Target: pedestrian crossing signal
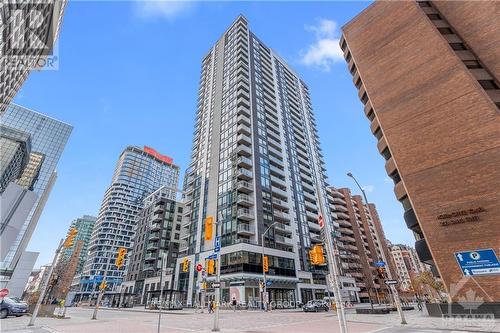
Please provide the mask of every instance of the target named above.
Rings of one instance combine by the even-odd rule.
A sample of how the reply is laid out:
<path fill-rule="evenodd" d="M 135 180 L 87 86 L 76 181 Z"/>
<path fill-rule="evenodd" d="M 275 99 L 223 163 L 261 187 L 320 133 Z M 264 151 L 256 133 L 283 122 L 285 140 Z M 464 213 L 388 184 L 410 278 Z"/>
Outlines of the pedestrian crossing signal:
<path fill-rule="evenodd" d="M 127 252 L 126 248 L 120 247 L 118 250 L 117 255 L 116 262 L 115 260 L 115 265 L 119 268 L 121 268 L 124 264 L 125 256 Z"/>
<path fill-rule="evenodd" d="M 315 245 L 309 252 L 309 256 L 310 262 L 314 265 L 321 265 L 325 264 L 325 259 L 324 255 L 323 246 L 321 245 Z"/>

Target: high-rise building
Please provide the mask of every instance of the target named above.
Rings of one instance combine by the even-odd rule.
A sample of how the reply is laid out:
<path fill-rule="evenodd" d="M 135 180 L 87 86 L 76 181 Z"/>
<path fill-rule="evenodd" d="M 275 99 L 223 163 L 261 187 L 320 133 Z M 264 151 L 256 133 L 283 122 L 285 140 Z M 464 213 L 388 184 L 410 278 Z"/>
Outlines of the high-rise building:
<path fill-rule="evenodd" d="M 158 300 L 160 291 L 161 257 L 166 259 L 164 275 L 162 279 L 164 289 L 172 289 L 173 285 L 172 274 L 178 257 L 183 209 L 183 204 L 175 199 L 177 189 L 163 186 L 144 199 L 143 208 L 139 213 L 133 249 L 129 258 L 126 280 L 122 285 L 123 295 L 128 298 L 121 303 L 147 304 L 152 300 Z"/>
<path fill-rule="evenodd" d="M 399 280 L 399 284 L 400 290 L 405 291 L 413 291 L 412 280 L 416 277 L 422 272 L 426 270 L 424 265 L 418 259 L 415 249 L 409 246 L 401 244 L 396 244 L 390 246 L 391 252 L 391 256 L 398 274 Z"/>
<path fill-rule="evenodd" d="M 247 20 L 240 15 L 203 58 L 191 162 L 187 171 L 184 186 L 186 204 L 182 250 L 184 258 L 177 260 L 180 266 L 185 258 L 191 262 L 189 271 L 176 270 L 176 289 L 186 291 L 188 303 L 196 301 L 198 284 L 202 275 L 194 271 L 193 264 L 205 264 L 205 258 L 214 252 L 214 238 L 205 241 L 205 218 L 210 216 L 221 223 L 221 277 L 225 283 L 221 295 L 227 302 L 234 295 L 238 301 L 249 303 L 260 300 L 259 282 L 263 273 L 261 256 L 263 244 L 269 263 L 269 300 L 292 306 L 298 301 L 308 299 L 305 288 L 314 290 L 314 297 L 323 297 L 327 291 L 326 280 L 327 266 L 312 266 L 309 256 L 309 249 L 322 243 L 318 218 L 322 213 L 325 222 L 337 229 L 338 223 L 332 220 L 327 199 L 325 167 L 307 85 L 300 78 L 278 55 L 261 41 L 249 30 Z"/>
<path fill-rule="evenodd" d="M 343 275 L 352 277 L 356 280 L 356 285 L 360 290 L 358 294 L 359 301 L 378 303 L 382 301 L 391 301 L 390 291 L 384 281 L 389 278 L 387 272 L 382 272 L 374 263 L 385 261 L 385 270 L 390 270 L 392 278 L 396 278 L 396 270 L 390 259 L 390 252 L 383 232 L 375 205 L 370 203 L 366 204 L 359 195 L 352 195 L 350 189 L 329 187 L 330 202 L 335 205 L 332 209 L 340 226 L 340 235 L 337 239 L 337 246 L 340 252 L 341 270 Z"/>
<path fill-rule="evenodd" d="M 114 265 L 118 249 L 122 247 L 130 251 L 132 248 L 139 211 L 143 208 L 143 199 L 163 185 L 176 189 L 178 185 L 179 167 L 173 164 L 173 160 L 169 157 L 160 154 L 153 149 L 148 147 L 141 148 L 129 146 L 120 155 L 110 186 L 105 193 L 99 213 L 93 230 L 88 249 L 88 256 L 81 276 L 80 291 L 87 296 L 97 289 L 98 282 L 107 273 L 108 290 L 114 290 L 122 282 L 127 266 L 127 259 L 124 266 L 119 269 Z"/>
<path fill-rule="evenodd" d="M 377 139 L 377 148 L 386 161 L 386 171 L 395 184 L 394 193 L 405 209 L 404 217 L 407 227 L 413 231 L 416 238 L 415 248 L 422 262 L 434 265 L 434 273 L 440 275 L 454 302 L 465 297 L 469 289 L 489 302 L 499 302 L 500 296 L 498 268 L 482 270 L 480 264 L 475 272 L 461 269 L 457 253 L 485 249 L 494 249 L 497 257 L 500 228 L 496 227 L 500 212 L 498 184 L 500 177 L 500 135 L 498 118 L 500 103 L 499 77 L 500 73 L 500 30 L 497 18 L 498 3 L 494 1 L 465 2 L 457 1 L 376 1 L 344 26 L 340 44 L 370 125 L 370 129 Z M 474 274 L 474 282 L 461 284 L 468 274 Z"/>
<path fill-rule="evenodd" d="M 29 134 L 31 139 L 31 151 L 43 156 L 41 166 L 38 166 L 34 177 L 28 177 L 32 180 L 26 183 L 37 196 L 36 200 L 22 224 L 15 240 L 4 260 L 1 264 L 3 280 L 8 279 L 25 249 L 37 224 L 56 178 L 56 166 L 66 144 L 72 130 L 72 126 L 44 115 L 18 105 L 12 104 L 0 116 L 0 122 L 4 125 Z M 23 172 L 28 172 L 26 167 Z"/>
<path fill-rule="evenodd" d="M 31 140 L 29 134 L 6 126 L 0 125 L 0 194 L 4 191 L 10 182 L 14 181 L 19 178 L 28 163 L 31 150 Z"/>
<path fill-rule="evenodd" d="M 2 37 L 0 41 L 0 114 L 4 113 L 11 101 L 33 69 L 39 69 L 45 66 L 47 56 L 53 49 L 54 43 L 58 36 L 66 3 L 66 0 L 46 0 L 42 1 L 16 1 L 0 3 L 0 33 Z M 31 21 L 34 17 L 36 23 Z"/>
<path fill-rule="evenodd" d="M 81 240 L 82 242 L 82 247 L 79 256 L 79 260 L 77 265 L 76 274 L 81 273 L 86 260 L 88 251 L 88 247 L 92 233 L 94 225 L 97 219 L 96 217 L 87 215 L 83 215 L 83 216 L 72 221 L 69 228 L 68 233 L 71 229 L 76 228 L 78 232 L 77 233 L 72 246 L 71 246 L 63 250 L 63 256 L 66 258 L 70 258 L 76 248 L 77 242 Z"/>

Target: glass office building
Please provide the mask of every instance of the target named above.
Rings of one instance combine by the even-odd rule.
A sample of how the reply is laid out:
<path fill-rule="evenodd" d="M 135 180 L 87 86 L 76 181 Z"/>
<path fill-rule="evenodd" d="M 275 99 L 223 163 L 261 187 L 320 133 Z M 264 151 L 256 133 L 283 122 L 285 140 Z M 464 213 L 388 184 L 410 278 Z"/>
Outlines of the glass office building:
<path fill-rule="evenodd" d="M 56 177 L 56 167 L 62 153 L 73 128 L 71 125 L 65 123 L 21 106 L 12 103 L 0 117 L 1 124 L 29 134 L 31 138 L 31 151 L 41 153 L 44 157 L 41 166 L 39 167 L 37 179 L 33 186 L 33 190 L 38 197 L 36 202 L 23 225 L 17 238 L 3 262 L 1 263 L 1 267 L 5 274 L 14 269 L 21 255 L 24 251 L 36 226 Z"/>

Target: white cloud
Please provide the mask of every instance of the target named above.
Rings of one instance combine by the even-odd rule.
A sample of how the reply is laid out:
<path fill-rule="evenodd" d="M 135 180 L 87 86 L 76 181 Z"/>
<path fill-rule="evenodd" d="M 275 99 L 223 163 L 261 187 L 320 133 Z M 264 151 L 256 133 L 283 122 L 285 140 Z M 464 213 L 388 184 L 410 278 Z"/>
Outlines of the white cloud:
<path fill-rule="evenodd" d="M 316 38 L 315 42 L 307 47 L 306 50 L 301 50 L 300 54 L 301 56 L 301 63 L 307 66 L 318 67 L 324 71 L 329 72 L 333 63 L 343 59 L 343 53 L 339 45 L 339 40 L 337 28 L 337 23 L 334 21 L 326 19 L 320 19 L 317 25 L 312 26 L 306 25 L 305 28 L 308 31 L 314 32 Z"/>
<path fill-rule="evenodd" d="M 186 0 L 166 1 L 168 0 L 140 0 L 135 3 L 136 14 L 142 18 L 157 18 L 155 17 L 163 18 L 169 20 L 173 20 L 179 16 L 184 14 L 191 10 L 195 4 L 194 1 Z"/>
<path fill-rule="evenodd" d="M 392 184 L 393 182 L 393 180 L 389 177 L 386 176 L 384 179 L 384 182 Z"/>
<path fill-rule="evenodd" d="M 367 193 L 372 193 L 374 190 L 375 186 L 373 185 L 366 185 L 362 187 L 364 191 L 369 192 Z"/>

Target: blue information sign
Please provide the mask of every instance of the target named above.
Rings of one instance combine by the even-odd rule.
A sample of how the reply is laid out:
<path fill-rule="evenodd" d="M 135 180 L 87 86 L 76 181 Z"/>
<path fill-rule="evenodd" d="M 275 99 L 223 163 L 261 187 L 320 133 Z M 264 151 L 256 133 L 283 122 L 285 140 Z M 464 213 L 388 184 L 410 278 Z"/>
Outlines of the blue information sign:
<path fill-rule="evenodd" d="M 377 267 L 385 267 L 385 262 L 383 261 L 378 261 L 380 262 L 376 262 L 373 264 Z"/>
<path fill-rule="evenodd" d="M 207 259 L 217 259 L 217 253 L 215 253 L 207 257 Z"/>
<path fill-rule="evenodd" d="M 220 236 L 217 236 L 215 239 L 215 245 L 214 252 L 219 252 L 221 247 L 220 244 Z"/>
<path fill-rule="evenodd" d="M 479 250 L 456 252 L 455 257 L 462 271 L 465 276 L 500 274 L 500 264 L 493 249 L 481 249 Z"/>

